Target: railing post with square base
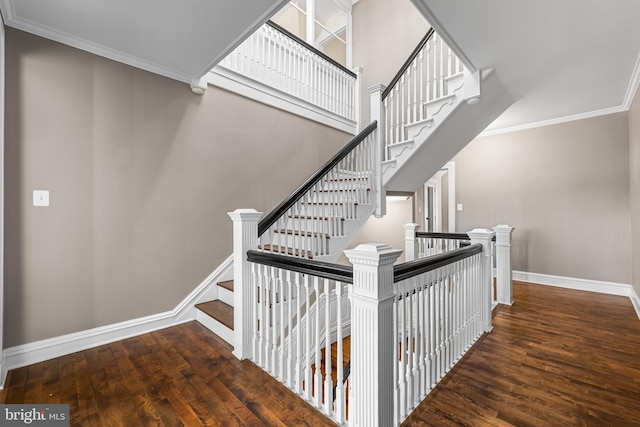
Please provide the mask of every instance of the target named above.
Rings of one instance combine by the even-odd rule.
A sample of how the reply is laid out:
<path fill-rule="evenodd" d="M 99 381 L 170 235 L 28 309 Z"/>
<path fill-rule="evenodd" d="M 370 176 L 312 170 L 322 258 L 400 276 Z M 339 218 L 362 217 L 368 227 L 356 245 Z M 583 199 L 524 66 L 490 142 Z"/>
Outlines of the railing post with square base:
<path fill-rule="evenodd" d="M 415 223 L 408 223 L 404 225 L 405 237 L 405 262 L 414 260 L 418 258 L 418 242 L 416 238 L 416 232 L 420 226 Z"/>
<path fill-rule="evenodd" d="M 483 247 L 482 258 L 482 265 L 480 271 L 482 285 L 484 290 L 482 293 L 483 298 L 482 307 L 482 322 L 485 332 L 490 332 L 492 329 L 492 287 L 493 289 L 492 270 L 491 241 L 496 232 L 485 229 L 475 229 L 467 233 L 470 239 L 472 244 L 480 243 Z"/>
<path fill-rule="evenodd" d="M 234 347 L 233 354 L 240 360 L 253 357 L 251 353 L 253 333 L 252 312 L 255 301 L 255 290 L 253 284 L 251 268 L 250 264 L 247 260 L 247 250 L 258 250 L 258 222 L 263 214 L 253 209 L 239 209 L 228 213 L 233 222 L 234 288 Z"/>
<path fill-rule="evenodd" d="M 499 225 L 493 228 L 496 234 L 496 283 L 497 303 L 511 305 L 514 303 L 513 295 L 512 266 L 511 265 L 511 235 L 515 227 L 511 227 L 507 225 Z"/>
<path fill-rule="evenodd" d="M 394 388 L 393 379 L 394 349 L 398 344 L 393 335 L 393 302 L 394 298 L 393 283 L 393 264 L 402 252 L 383 244 L 362 244 L 354 249 L 345 251 L 346 256 L 353 265 L 353 290 L 351 296 L 352 311 L 351 330 L 351 372 L 349 406 L 349 425 L 359 427 L 384 427 L 393 425 L 394 415 Z"/>

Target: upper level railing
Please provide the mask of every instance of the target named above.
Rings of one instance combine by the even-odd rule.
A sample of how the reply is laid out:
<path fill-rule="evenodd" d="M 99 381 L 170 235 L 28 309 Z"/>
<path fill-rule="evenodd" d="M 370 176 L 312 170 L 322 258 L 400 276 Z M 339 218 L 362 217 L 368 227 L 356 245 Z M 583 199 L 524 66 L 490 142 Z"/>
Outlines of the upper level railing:
<path fill-rule="evenodd" d="M 384 136 L 387 145 L 392 145 L 407 140 L 406 126 L 426 120 L 441 107 L 435 101 L 447 99 L 456 90 L 462 86 L 462 79 L 457 77 L 462 76 L 463 66 L 461 62 L 453 52 L 432 29 L 430 29 L 383 92 L 381 101 L 384 107 L 384 121 L 385 125 Z"/>
<path fill-rule="evenodd" d="M 231 71 L 278 90 L 343 118 L 356 122 L 358 115 L 357 106 L 359 102 L 357 75 L 273 22 L 268 21 L 225 58 L 219 65 Z"/>

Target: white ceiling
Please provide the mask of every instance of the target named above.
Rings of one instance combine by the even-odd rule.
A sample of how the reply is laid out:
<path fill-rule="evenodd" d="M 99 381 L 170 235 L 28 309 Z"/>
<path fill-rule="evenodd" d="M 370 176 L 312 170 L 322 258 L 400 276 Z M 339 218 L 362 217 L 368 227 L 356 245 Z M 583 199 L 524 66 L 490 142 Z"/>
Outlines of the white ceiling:
<path fill-rule="evenodd" d="M 203 76 L 250 34 L 261 25 L 276 11 L 285 4 L 287 0 L 47 0 L 0 0 L 0 10 L 7 25 L 174 79 L 189 83 Z"/>
<path fill-rule="evenodd" d="M 437 30 L 445 33 L 478 69 L 493 68 L 516 101 L 488 130 L 515 129 L 521 127 L 627 109 L 638 83 L 640 44 L 640 0 L 412 0 Z M 0 0 L 0 10 L 7 25 L 187 83 L 204 75 L 241 41 L 285 4 L 284 0 Z M 350 0 L 338 1 L 350 6 Z"/>
<path fill-rule="evenodd" d="M 636 0 L 440 0 L 412 0 L 420 10 L 431 15 L 426 17 L 438 31 L 442 28 L 478 69 L 493 68 L 516 102 L 491 125 L 488 130 L 513 129 L 612 112 L 626 110 L 637 87 L 640 70 L 637 62 L 640 52 L 640 1 Z"/>

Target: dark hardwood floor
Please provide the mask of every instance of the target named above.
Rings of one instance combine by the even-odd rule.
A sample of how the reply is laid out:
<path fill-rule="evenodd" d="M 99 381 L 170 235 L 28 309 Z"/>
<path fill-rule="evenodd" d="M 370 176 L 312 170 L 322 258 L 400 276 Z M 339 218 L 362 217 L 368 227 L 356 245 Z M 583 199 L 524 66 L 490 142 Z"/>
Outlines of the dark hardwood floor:
<path fill-rule="evenodd" d="M 515 283 L 515 306 L 498 308 L 494 316 L 494 330 L 479 341 L 406 421 L 404 425 L 467 426 L 640 426 L 640 323 L 628 298 L 559 289 L 545 286 Z M 91 349 L 12 371 L 0 396 L 0 403 L 70 403 L 71 426 L 164 426 L 232 425 L 266 426 L 333 425 L 328 420 L 250 362 L 236 360 L 231 353 L 231 347 L 196 322 L 189 323 Z"/>
<path fill-rule="evenodd" d="M 494 330 L 481 338 L 471 350 L 441 382 L 405 422 L 406 426 L 422 425 L 437 426 L 640 426 L 640 322 L 628 298 L 516 282 L 514 288 L 515 305 L 499 306 L 493 320 Z"/>

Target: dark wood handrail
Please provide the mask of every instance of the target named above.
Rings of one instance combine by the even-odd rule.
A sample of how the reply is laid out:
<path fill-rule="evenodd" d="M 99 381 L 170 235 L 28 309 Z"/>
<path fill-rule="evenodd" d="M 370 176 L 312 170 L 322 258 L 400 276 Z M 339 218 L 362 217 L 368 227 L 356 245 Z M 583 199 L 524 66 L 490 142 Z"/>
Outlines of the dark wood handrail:
<path fill-rule="evenodd" d="M 385 99 L 402 76 L 409 67 L 413 61 L 435 32 L 433 28 L 430 28 L 426 35 L 424 36 L 408 58 L 383 92 L 382 95 L 382 100 Z"/>
<path fill-rule="evenodd" d="M 352 284 L 353 282 L 353 268 L 348 266 L 287 256 L 273 253 L 250 250 L 247 253 L 247 260 L 251 262 L 301 273 Z"/>
<path fill-rule="evenodd" d="M 464 233 L 452 233 L 430 232 L 416 232 L 415 235 L 416 238 L 436 238 L 454 240 L 470 240 L 469 236 Z"/>
<path fill-rule="evenodd" d="M 482 253 L 482 244 L 478 243 L 463 248 L 403 263 L 394 266 L 394 283 L 401 281 L 435 269 L 450 264 L 477 254 Z"/>
<path fill-rule="evenodd" d="M 300 38 L 295 35 L 274 22 L 269 20 L 266 24 L 306 48 L 338 68 L 352 77 L 357 78 L 357 75 L 352 71 L 348 69 L 344 66 L 309 44 Z"/>
<path fill-rule="evenodd" d="M 374 121 L 355 137 L 347 144 L 315 173 L 309 178 L 297 189 L 260 221 L 258 225 L 258 235 L 261 236 L 291 207 L 318 182 L 335 166 L 363 141 L 368 135 L 376 129 L 378 121 Z"/>

